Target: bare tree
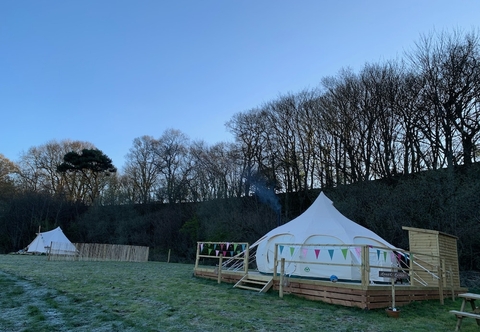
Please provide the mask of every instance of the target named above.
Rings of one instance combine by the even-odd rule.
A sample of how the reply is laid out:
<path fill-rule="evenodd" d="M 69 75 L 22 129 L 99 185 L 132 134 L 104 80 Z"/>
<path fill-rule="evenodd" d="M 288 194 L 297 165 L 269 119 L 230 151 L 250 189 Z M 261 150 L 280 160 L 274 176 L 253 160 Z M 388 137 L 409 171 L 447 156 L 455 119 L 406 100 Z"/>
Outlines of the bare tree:
<path fill-rule="evenodd" d="M 127 181 L 132 184 L 131 193 L 133 202 L 145 204 L 151 202 L 154 198 L 155 193 L 158 189 L 159 179 L 158 156 L 157 151 L 159 147 L 159 142 L 150 136 L 141 136 L 143 137 L 133 139 L 133 145 L 126 157 L 126 163 L 124 167 L 124 173 L 127 178 Z"/>
<path fill-rule="evenodd" d="M 475 145 L 479 138 L 480 126 L 480 111 L 479 107 L 480 85 L 480 48 L 478 33 L 462 34 L 459 30 L 449 34 L 444 32 L 439 34 L 424 35 L 416 45 L 416 50 L 408 55 L 413 67 L 424 79 L 425 84 L 423 92 L 425 115 L 424 126 L 424 133 L 430 140 L 432 145 L 440 146 L 445 157 L 448 166 L 451 167 L 462 159 L 464 164 L 471 164 Z M 441 165 L 433 164 L 434 168 Z"/>

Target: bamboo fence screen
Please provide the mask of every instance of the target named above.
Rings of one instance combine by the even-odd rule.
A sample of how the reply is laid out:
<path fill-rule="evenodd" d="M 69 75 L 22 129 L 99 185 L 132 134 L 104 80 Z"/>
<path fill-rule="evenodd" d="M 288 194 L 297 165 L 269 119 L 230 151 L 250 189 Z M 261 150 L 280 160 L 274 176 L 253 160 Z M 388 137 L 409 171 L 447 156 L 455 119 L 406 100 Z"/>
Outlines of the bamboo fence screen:
<path fill-rule="evenodd" d="M 76 251 L 75 253 L 70 252 L 65 254 L 65 250 L 51 250 L 48 256 L 48 260 L 70 260 L 93 261 L 119 261 L 140 262 L 144 262 L 148 261 L 149 247 L 125 245 L 106 244 L 90 243 L 75 243 Z M 57 244 L 51 247 L 57 248 Z"/>

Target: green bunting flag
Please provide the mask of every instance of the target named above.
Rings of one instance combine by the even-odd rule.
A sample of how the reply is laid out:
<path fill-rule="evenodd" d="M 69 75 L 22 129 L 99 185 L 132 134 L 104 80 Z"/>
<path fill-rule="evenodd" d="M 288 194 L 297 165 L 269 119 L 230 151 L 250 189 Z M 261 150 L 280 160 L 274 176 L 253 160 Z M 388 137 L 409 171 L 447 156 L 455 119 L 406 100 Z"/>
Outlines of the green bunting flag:
<path fill-rule="evenodd" d="M 290 247 L 290 252 L 291 256 L 293 256 L 295 249 L 294 247 Z"/>
<path fill-rule="evenodd" d="M 344 257 L 344 259 L 346 259 L 348 251 L 348 248 L 342 248 L 341 250 Z"/>

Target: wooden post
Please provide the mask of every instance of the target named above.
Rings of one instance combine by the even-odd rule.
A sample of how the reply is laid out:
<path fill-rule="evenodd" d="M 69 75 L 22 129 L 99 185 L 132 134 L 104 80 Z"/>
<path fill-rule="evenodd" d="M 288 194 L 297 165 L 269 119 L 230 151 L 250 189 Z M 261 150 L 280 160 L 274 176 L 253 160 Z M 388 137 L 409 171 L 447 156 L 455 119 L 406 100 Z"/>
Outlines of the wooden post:
<path fill-rule="evenodd" d="M 285 263 L 285 258 L 282 258 L 281 261 L 280 279 L 279 284 L 279 297 L 282 298 L 283 298 L 283 285 L 284 281 Z"/>
<path fill-rule="evenodd" d="M 369 249 L 367 245 L 365 245 L 361 247 L 361 284 L 363 289 L 369 288 L 368 287 L 370 281 L 369 279 L 370 275 L 369 258 Z"/>
<path fill-rule="evenodd" d="M 200 249 L 200 244 L 197 242 L 196 260 L 195 263 L 194 271 L 196 271 L 198 268 L 199 261 Z"/>
<path fill-rule="evenodd" d="M 396 306 L 395 299 L 395 279 L 392 275 L 391 280 L 391 285 L 392 301 L 392 308 L 393 310 Z M 393 266 L 392 268 L 392 272 L 395 272 Z"/>
<path fill-rule="evenodd" d="M 274 261 L 274 271 L 273 276 L 276 281 L 277 276 L 278 262 L 278 244 L 275 244 Z"/>
<path fill-rule="evenodd" d="M 170 261 L 171 249 L 169 249 L 168 254 L 167 263 L 171 262 Z"/>
<path fill-rule="evenodd" d="M 410 252 L 409 255 L 409 260 L 410 266 L 409 273 L 410 285 L 413 286 L 414 286 L 415 281 L 414 276 L 414 256 L 412 252 Z"/>
<path fill-rule="evenodd" d="M 218 274 L 217 283 L 219 284 L 221 283 L 222 271 L 223 258 L 223 254 L 220 254 L 219 261 L 218 270 Z"/>
<path fill-rule="evenodd" d="M 244 257 L 244 271 L 246 275 L 248 273 L 249 257 L 249 245 L 247 242 L 246 247 L 246 249 Z"/>
<path fill-rule="evenodd" d="M 440 301 L 441 305 L 444 305 L 444 285 L 443 270 L 441 265 L 443 265 L 443 261 L 440 266 L 440 264 L 438 266 L 438 275 L 439 281 L 438 279 L 439 293 Z M 438 262 L 440 263 L 440 261 Z"/>

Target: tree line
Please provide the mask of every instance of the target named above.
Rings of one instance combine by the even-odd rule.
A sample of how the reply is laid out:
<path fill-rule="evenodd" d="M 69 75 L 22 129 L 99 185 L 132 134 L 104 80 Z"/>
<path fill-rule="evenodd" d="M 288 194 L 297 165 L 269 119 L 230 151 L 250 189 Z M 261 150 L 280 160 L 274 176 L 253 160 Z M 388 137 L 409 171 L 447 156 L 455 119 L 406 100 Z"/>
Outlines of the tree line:
<path fill-rule="evenodd" d="M 106 211 L 110 205 L 113 211 L 133 207 L 134 214 L 147 215 L 138 206 L 178 205 L 213 206 L 212 201 L 235 205 L 236 199 L 255 197 L 255 203 L 246 204 L 263 216 L 269 215 L 272 220 L 267 227 L 275 227 L 280 214 L 282 222 L 290 220 L 307 201 L 312 190 L 334 188 L 432 171 L 473 165 L 479 159 L 480 117 L 480 47 L 478 33 L 454 31 L 424 35 L 403 58 L 380 63 L 366 64 L 357 73 L 348 68 L 340 70 L 336 76 L 320 78 L 319 87 L 279 95 L 276 99 L 234 115 L 226 124 L 235 141 L 209 145 L 202 141 L 192 141 L 182 132 L 170 128 L 157 138 L 146 136 L 135 138 L 120 172 L 102 171 L 86 168 L 62 168 L 72 155 L 83 156 L 83 151 L 99 151 L 92 143 L 77 141 L 53 141 L 31 148 L 15 162 L 0 157 L 1 219 L 15 206 L 30 230 L 35 224 L 48 222 L 55 224 L 68 220 L 79 229 L 75 222 L 93 211 Z M 194 236 L 192 229 L 202 230 L 202 219 L 198 215 L 181 218 L 177 232 L 186 224 L 190 230 L 179 234 L 179 242 Z M 14 196 L 24 200 L 33 195 L 36 206 L 27 211 L 11 202 Z M 99 233 L 116 233 L 107 222 Z M 155 229 L 155 222 L 145 225 L 147 231 Z M 245 232 L 253 226 L 244 220 Z M 227 230 L 232 217 L 226 216 Z M 296 197 L 298 203 L 291 203 L 292 197 Z M 390 219 L 383 220 L 387 228 Z M 97 227 L 106 221 L 98 220 Z M 14 231 L 22 233 L 17 225 Z M 279 201 L 279 194 L 286 198 Z M 13 235 L 3 236 L 11 240 Z"/>

